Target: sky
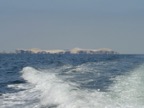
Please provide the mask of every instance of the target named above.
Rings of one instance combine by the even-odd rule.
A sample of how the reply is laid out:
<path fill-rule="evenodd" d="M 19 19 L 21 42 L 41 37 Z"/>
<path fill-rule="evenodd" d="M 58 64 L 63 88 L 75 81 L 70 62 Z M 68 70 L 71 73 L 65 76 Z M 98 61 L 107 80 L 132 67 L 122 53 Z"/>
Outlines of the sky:
<path fill-rule="evenodd" d="M 16 49 L 27 49 L 31 48 L 50 49 L 69 49 L 77 47 L 80 48 L 88 49 L 109 48 L 114 50 L 120 53 L 129 54 L 144 54 L 144 0 L 0 0 L 0 51 L 13 51 Z"/>

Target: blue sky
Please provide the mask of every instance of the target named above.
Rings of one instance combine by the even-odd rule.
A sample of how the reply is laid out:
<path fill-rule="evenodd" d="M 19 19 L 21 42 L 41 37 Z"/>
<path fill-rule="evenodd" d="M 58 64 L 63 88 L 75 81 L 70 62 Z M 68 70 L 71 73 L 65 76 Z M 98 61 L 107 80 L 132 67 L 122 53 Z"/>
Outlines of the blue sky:
<path fill-rule="evenodd" d="M 11 0 L 0 0 L 0 51 L 12 51 L 18 48 L 22 48 L 26 49 L 30 48 L 51 49 L 70 49 L 76 47 L 92 49 L 103 48 L 110 48 L 117 51 L 121 53 L 144 53 L 143 47 L 144 45 L 144 0 L 70 0 Z"/>

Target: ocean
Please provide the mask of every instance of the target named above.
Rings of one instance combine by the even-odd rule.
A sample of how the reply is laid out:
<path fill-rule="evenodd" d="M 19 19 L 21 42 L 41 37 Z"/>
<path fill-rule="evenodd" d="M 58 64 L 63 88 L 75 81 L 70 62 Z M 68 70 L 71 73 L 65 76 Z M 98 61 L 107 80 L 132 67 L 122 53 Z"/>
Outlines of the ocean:
<path fill-rule="evenodd" d="M 144 55 L 137 55 L 111 54 L 103 55 L 91 54 L 0 54 L 0 108 L 144 108 Z"/>

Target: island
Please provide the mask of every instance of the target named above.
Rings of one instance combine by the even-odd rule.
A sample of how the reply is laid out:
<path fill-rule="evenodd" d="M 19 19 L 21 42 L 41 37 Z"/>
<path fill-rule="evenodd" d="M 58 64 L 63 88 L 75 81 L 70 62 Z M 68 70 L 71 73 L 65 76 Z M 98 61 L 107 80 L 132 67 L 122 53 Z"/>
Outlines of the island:
<path fill-rule="evenodd" d="M 15 52 L 18 54 L 28 54 L 26 53 L 30 54 L 28 53 L 33 54 L 118 54 L 118 52 L 114 51 L 111 49 L 107 48 L 93 49 L 87 49 L 75 48 L 68 50 L 58 50 L 60 49 L 56 50 L 43 50 L 35 48 L 31 49 L 17 49 Z"/>

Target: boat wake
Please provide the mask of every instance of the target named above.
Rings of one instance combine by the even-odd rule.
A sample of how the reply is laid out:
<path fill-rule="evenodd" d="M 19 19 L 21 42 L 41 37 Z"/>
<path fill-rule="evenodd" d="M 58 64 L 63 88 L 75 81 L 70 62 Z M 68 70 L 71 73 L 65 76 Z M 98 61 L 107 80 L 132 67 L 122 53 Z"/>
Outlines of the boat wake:
<path fill-rule="evenodd" d="M 144 108 L 144 78 L 143 80 L 144 74 L 144 67 L 143 65 L 138 68 L 124 75 L 120 75 L 116 77 L 111 79 L 114 82 L 109 87 L 107 91 L 102 91 L 98 89 L 89 89 L 83 88 L 77 83 L 73 81 L 69 80 L 65 80 L 65 76 L 62 77 L 51 69 L 45 70 L 35 69 L 31 67 L 25 67 L 21 72 L 22 76 L 21 76 L 26 82 L 27 83 L 20 84 L 8 85 L 9 88 L 19 89 L 23 89 L 21 91 L 13 93 L 7 93 L 2 95 L 0 102 L 1 108 L 12 108 L 10 107 L 17 108 Z M 59 72 L 59 69 L 55 70 Z M 79 66 L 79 71 L 81 71 L 80 68 Z"/>

